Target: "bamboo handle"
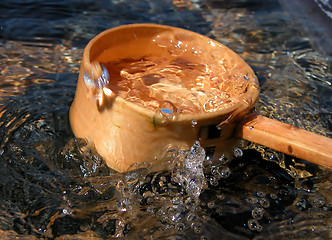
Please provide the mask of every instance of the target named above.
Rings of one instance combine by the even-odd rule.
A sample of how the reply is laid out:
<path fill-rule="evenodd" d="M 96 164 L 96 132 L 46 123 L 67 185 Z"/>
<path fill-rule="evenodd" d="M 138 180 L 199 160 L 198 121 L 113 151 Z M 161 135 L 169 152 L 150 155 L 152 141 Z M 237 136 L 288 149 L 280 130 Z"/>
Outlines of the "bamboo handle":
<path fill-rule="evenodd" d="M 313 133 L 304 130 L 260 115 L 255 112 L 253 112 L 244 117 L 237 126 L 235 134 L 237 137 L 254 142 L 295 157 L 314 163 L 331 168 L 332 168 L 332 139 Z"/>

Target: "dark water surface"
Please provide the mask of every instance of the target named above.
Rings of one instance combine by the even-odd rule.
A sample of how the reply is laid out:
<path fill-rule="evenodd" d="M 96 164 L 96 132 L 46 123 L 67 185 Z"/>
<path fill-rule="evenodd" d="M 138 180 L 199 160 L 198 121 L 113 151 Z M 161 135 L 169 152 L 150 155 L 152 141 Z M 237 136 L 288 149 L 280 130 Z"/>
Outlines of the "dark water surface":
<path fill-rule="evenodd" d="M 73 138 L 68 121 L 68 111 L 74 95 L 83 48 L 91 38 L 103 30 L 123 24 L 147 22 L 177 26 L 201 33 L 217 40 L 231 48 L 247 61 L 256 73 L 261 85 L 261 94 L 256 110 L 262 114 L 326 136 L 332 137 L 332 97 L 330 19 L 327 14 L 331 5 L 326 1 L 269 1 L 247 0 L 224 1 L 194 0 L 190 1 L 116 0 L 110 1 L 72 0 L 65 1 L 1 0 L 0 8 L 0 239 L 111 239 L 115 238 L 138 239 L 330 239 L 332 222 L 331 171 L 248 142 L 243 142 L 242 153 L 238 148 L 232 161 L 223 160 L 216 164 L 211 164 L 204 159 L 203 151 L 198 145 L 185 152 L 170 152 L 168 158 L 171 163 L 165 171 L 155 172 L 149 165 L 120 174 L 106 167 L 101 158 L 81 139 Z M 187 165 L 189 160 L 197 163 L 197 172 L 191 172 Z M 195 185 L 189 184 L 188 178 L 195 180 Z"/>

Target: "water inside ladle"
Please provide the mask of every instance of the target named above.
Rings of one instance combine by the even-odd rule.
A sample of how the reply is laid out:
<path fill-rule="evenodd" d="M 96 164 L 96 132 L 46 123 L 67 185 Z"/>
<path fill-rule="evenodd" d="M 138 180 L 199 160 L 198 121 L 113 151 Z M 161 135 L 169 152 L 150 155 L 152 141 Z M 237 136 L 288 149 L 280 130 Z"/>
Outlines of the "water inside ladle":
<path fill-rule="evenodd" d="M 125 171 L 132 164 L 146 161 L 151 162 L 161 160 L 167 149 L 174 147 L 188 149 L 198 138 L 209 153 L 218 153 L 234 145 L 234 135 L 275 149 L 294 156 L 332 168 L 332 143 L 331 139 L 307 132 L 289 125 L 265 118 L 254 113 L 248 115 L 258 98 L 259 90 L 258 82 L 252 70 L 239 56 L 223 45 L 206 37 L 186 30 L 165 26 L 149 24 L 133 24 L 108 30 L 94 38 L 85 49 L 75 98 L 70 111 L 70 121 L 75 136 L 85 138 L 95 145 L 96 149 L 104 158 L 109 166 L 119 171 Z"/>

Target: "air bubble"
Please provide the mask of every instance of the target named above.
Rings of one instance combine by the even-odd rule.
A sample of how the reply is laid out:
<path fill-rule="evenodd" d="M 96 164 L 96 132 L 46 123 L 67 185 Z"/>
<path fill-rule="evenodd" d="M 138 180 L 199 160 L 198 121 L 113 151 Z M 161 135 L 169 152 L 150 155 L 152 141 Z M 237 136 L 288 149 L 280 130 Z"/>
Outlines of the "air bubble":
<path fill-rule="evenodd" d="M 219 167 L 216 166 L 212 166 L 211 169 L 211 171 L 210 171 L 212 175 L 216 175 L 219 174 Z"/>
<path fill-rule="evenodd" d="M 226 167 L 225 167 L 221 169 L 220 170 L 220 176 L 223 178 L 228 178 L 230 176 L 231 172 L 230 168 Z"/>
<path fill-rule="evenodd" d="M 73 212 L 70 210 L 64 209 L 62 210 L 63 214 L 68 215 L 69 215 Z"/>
<path fill-rule="evenodd" d="M 180 223 L 176 224 L 175 228 L 180 231 L 182 231 L 186 228 L 185 227 L 184 223 Z"/>
<path fill-rule="evenodd" d="M 215 212 L 221 216 L 222 214 L 223 216 L 223 211 L 222 207 L 217 207 L 215 210 Z"/>
<path fill-rule="evenodd" d="M 195 55 L 198 55 L 202 53 L 202 51 L 200 50 L 198 50 L 193 47 L 192 49 L 193 51 L 191 52 Z"/>
<path fill-rule="evenodd" d="M 237 159 L 238 158 L 243 156 L 243 151 L 239 148 L 235 148 L 234 151 L 234 155 Z"/>
<path fill-rule="evenodd" d="M 192 199 L 188 196 L 186 197 L 185 197 L 183 201 L 185 205 L 186 204 L 187 205 L 191 203 L 192 201 Z"/>
<path fill-rule="evenodd" d="M 154 199 L 152 198 L 146 198 L 146 203 L 148 204 L 152 204 L 154 201 Z"/>
<path fill-rule="evenodd" d="M 182 204 L 183 202 L 181 198 L 179 197 L 173 197 L 172 199 L 172 203 L 176 205 Z"/>
<path fill-rule="evenodd" d="M 252 217 L 257 220 L 258 220 L 262 219 L 264 213 L 264 209 L 260 207 L 255 207 L 252 211 Z"/>
<path fill-rule="evenodd" d="M 196 218 L 195 214 L 191 213 L 188 213 L 187 217 L 187 221 L 191 222 L 195 220 Z"/>
<path fill-rule="evenodd" d="M 222 192 L 221 194 L 217 194 L 216 197 L 220 200 L 224 200 L 226 197 Z"/>
<path fill-rule="evenodd" d="M 229 160 L 224 154 L 220 156 L 219 159 L 218 159 L 221 164 L 226 164 L 230 161 Z"/>
<path fill-rule="evenodd" d="M 163 187 L 164 186 L 164 182 L 163 181 L 159 181 L 158 183 L 160 187 Z"/>
<path fill-rule="evenodd" d="M 257 191 L 257 196 L 260 197 L 265 197 L 267 195 L 263 192 L 259 191 L 258 193 Z"/>
<path fill-rule="evenodd" d="M 126 225 L 125 222 L 121 221 L 122 220 L 117 220 L 117 223 L 115 227 L 116 227 L 114 235 L 115 238 L 119 238 L 124 237 L 124 233 L 123 232 L 125 231 L 123 231 Z"/>
<path fill-rule="evenodd" d="M 326 204 L 326 200 L 320 195 L 316 195 L 318 196 L 310 196 L 308 200 L 311 205 L 315 207 L 321 207 L 325 205 Z"/>
<path fill-rule="evenodd" d="M 277 199 L 277 195 L 273 193 L 270 194 L 271 199 Z"/>
<path fill-rule="evenodd" d="M 253 230 L 260 231 L 262 230 L 262 227 L 256 219 L 251 219 L 249 220 L 248 221 L 248 226 L 250 230 L 255 231 Z"/>
<path fill-rule="evenodd" d="M 119 181 L 118 181 L 116 186 L 117 190 L 121 191 L 119 192 L 123 191 L 124 187 L 125 189 L 126 184 L 121 180 Z"/>
<path fill-rule="evenodd" d="M 261 198 L 259 201 L 260 205 L 265 208 L 268 208 L 270 205 L 270 203 L 268 199 L 264 197 L 265 198 Z"/>
<path fill-rule="evenodd" d="M 172 45 L 174 41 L 174 37 L 175 37 L 174 35 L 166 34 L 161 34 L 159 35 L 158 35 L 152 40 L 157 46 L 162 47 L 168 47 Z"/>
<path fill-rule="evenodd" d="M 143 193 L 143 197 L 146 198 L 154 197 L 155 195 L 156 194 L 150 191 L 147 191 Z"/>
<path fill-rule="evenodd" d="M 255 204 L 258 203 L 258 198 L 254 196 L 250 196 L 252 197 L 248 197 L 246 200 L 247 202 L 251 204 Z"/>
<path fill-rule="evenodd" d="M 170 221 L 174 223 L 179 221 L 180 219 L 180 215 L 181 213 L 177 211 L 176 212 L 176 208 L 175 210 L 174 207 L 172 208 L 168 211 L 169 215 L 169 217 L 168 217 Z"/>
<path fill-rule="evenodd" d="M 211 209 L 214 208 L 216 206 L 214 201 L 210 201 L 212 202 L 208 202 L 207 206 L 209 206 L 207 207 Z"/>
<path fill-rule="evenodd" d="M 213 177 L 216 181 L 219 181 L 221 179 L 221 175 L 219 174 L 218 174 Z"/>
<path fill-rule="evenodd" d="M 202 230 L 201 232 L 201 227 L 197 224 L 193 223 L 191 226 L 191 227 L 196 234 L 201 234 Z"/>
<path fill-rule="evenodd" d="M 262 225 L 257 225 L 256 228 L 257 231 L 259 232 L 263 230 L 263 229 Z"/>
<path fill-rule="evenodd" d="M 218 186 L 219 183 L 217 179 L 213 177 L 213 178 L 210 179 L 210 184 L 213 186 Z"/>

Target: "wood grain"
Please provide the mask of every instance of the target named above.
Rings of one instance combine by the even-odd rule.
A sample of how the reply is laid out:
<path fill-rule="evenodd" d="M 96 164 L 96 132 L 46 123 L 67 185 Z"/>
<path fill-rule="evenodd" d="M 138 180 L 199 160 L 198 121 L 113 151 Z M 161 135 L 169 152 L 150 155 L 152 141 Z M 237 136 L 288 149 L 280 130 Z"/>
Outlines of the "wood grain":
<path fill-rule="evenodd" d="M 253 112 L 244 117 L 240 122 L 236 129 L 235 135 L 240 138 L 254 142 L 295 157 L 320 165 L 327 167 L 332 168 L 332 139 L 286 124 L 260 115 L 255 112 Z"/>

